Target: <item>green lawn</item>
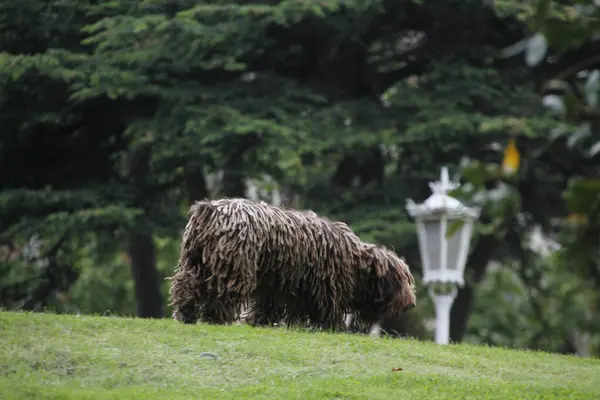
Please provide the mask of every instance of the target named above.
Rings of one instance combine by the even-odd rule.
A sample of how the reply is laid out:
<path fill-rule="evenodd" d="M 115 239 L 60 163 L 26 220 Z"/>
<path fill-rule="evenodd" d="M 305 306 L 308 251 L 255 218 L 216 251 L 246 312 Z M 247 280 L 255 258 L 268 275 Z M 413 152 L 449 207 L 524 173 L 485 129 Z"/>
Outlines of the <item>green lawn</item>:
<path fill-rule="evenodd" d="M 0 312 L 0 399 L 178 399 L 425 399 L 600 399 L 600 360 L 547 354 L 462 345 L 439 346 L 410 340 L 378 339 L 358 335 L 313 333 L 271 328 L 253 328 L 242 326 L 219 327 L 203 325 L 188 326 L 169 320 L 146 320 L 122 318 Z M 204 352 L 216 354 L 218 358 L 200 356 Z"/>

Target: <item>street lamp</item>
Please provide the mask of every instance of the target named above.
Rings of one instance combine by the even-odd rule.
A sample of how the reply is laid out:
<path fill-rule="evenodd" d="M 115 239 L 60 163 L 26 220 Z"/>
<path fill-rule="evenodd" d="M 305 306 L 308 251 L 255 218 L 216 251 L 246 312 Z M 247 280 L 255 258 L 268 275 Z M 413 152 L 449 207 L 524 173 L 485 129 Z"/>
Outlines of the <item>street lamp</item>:
<path fill-rule="evenodd" d="M 423 204 L 415 204 L 411 199 L 407 199 L 407 211 L 416 221 L 423 273 L 423 284 L 430 286 L 428 292 L 435 304 L 436 324 L 435 341 L 439 344 L 447 344 L 449 340 L 450 313 L 452 304 L 457 294 L 457 286 L 464 287 L 464 272 L 470 241 L 472 236 L 473 222 L 479 217 L 480 209 L 464 206 L 460 201 L 448 195 L 448 192 L 458 187 L 458 182 L 450 182 L 447 167 L 442 167 L 440 181 L 428 183 L 433 193 Z M 458 227 L 452 225 L 456 222 L 460 223 Z"/>

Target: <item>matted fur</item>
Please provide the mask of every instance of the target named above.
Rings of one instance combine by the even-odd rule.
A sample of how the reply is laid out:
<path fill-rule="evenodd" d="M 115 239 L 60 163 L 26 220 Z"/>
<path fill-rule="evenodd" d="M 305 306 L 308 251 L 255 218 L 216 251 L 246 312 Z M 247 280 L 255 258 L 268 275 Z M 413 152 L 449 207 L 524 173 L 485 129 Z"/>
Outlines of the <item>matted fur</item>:
<path fill-rule="evenodd" d="M 400 313 L 409 305 L 415 303 L 414 280 L 405 262 L 390 250 L 361 241 L 345 223 L 330 221 L 310 211 L 287 210 L 241 198 L 225 198 L 211 201 L 199 201 L 192 205 L 188 213 L 189 219 L 183 234 L 180 258 L 173 277 L 170 292 L 175 319 L 191 324 L 199 319 L 214 323 L 231 323 L 239 317 L 242 306 L 247 307 L 248 320 L 258 324 L 272 323 L 285 319 L 288 325 L 306 322 L 327 329 L 336 329 L 342 326 L 345 313 L 354 313 L 362 322 L 377 323 L 383 316 Z"/>

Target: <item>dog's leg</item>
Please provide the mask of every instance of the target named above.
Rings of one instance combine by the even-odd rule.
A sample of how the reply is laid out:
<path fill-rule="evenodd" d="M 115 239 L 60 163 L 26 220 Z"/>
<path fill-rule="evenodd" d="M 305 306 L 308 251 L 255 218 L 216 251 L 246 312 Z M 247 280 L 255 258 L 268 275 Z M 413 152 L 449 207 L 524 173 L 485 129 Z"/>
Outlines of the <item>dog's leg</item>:
<path fill-rule="evenodd" d="M 350 313 L 348 314 L 346 314 L 345 321 L 345 325 L 347 330 L 349 330 L 352 323 L 354 319 L 354 315 Z"/>
<path fill-rule="evenodd" d="M 370 329 L 370 336 L 373 337 L 379 337 L 381 333 L 381 324 L 377 322 L 373 324 Z"/>

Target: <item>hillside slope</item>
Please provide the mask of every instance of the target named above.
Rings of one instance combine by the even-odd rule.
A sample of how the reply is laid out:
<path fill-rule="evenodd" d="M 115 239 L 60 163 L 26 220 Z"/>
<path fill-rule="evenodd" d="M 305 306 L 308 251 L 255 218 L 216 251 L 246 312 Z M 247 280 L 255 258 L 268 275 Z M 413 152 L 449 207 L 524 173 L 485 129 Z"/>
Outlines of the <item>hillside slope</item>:
<path fill-rule="evenodd" d="M 600 399 L 600 361 L 566 356 L 461 345 L 440 346 L 408 340 L 376 339 L 358 335 L 313 333 L 271 328 L 253 328 L 242 326 L 219 327 L 203 325 L 188 326 L 169 320 L 145 320 L 121 318 L 0 312 L 0 398 L 5 400 L 34 398 L 57 399 L 256 399 L 497 399 Z"/>

